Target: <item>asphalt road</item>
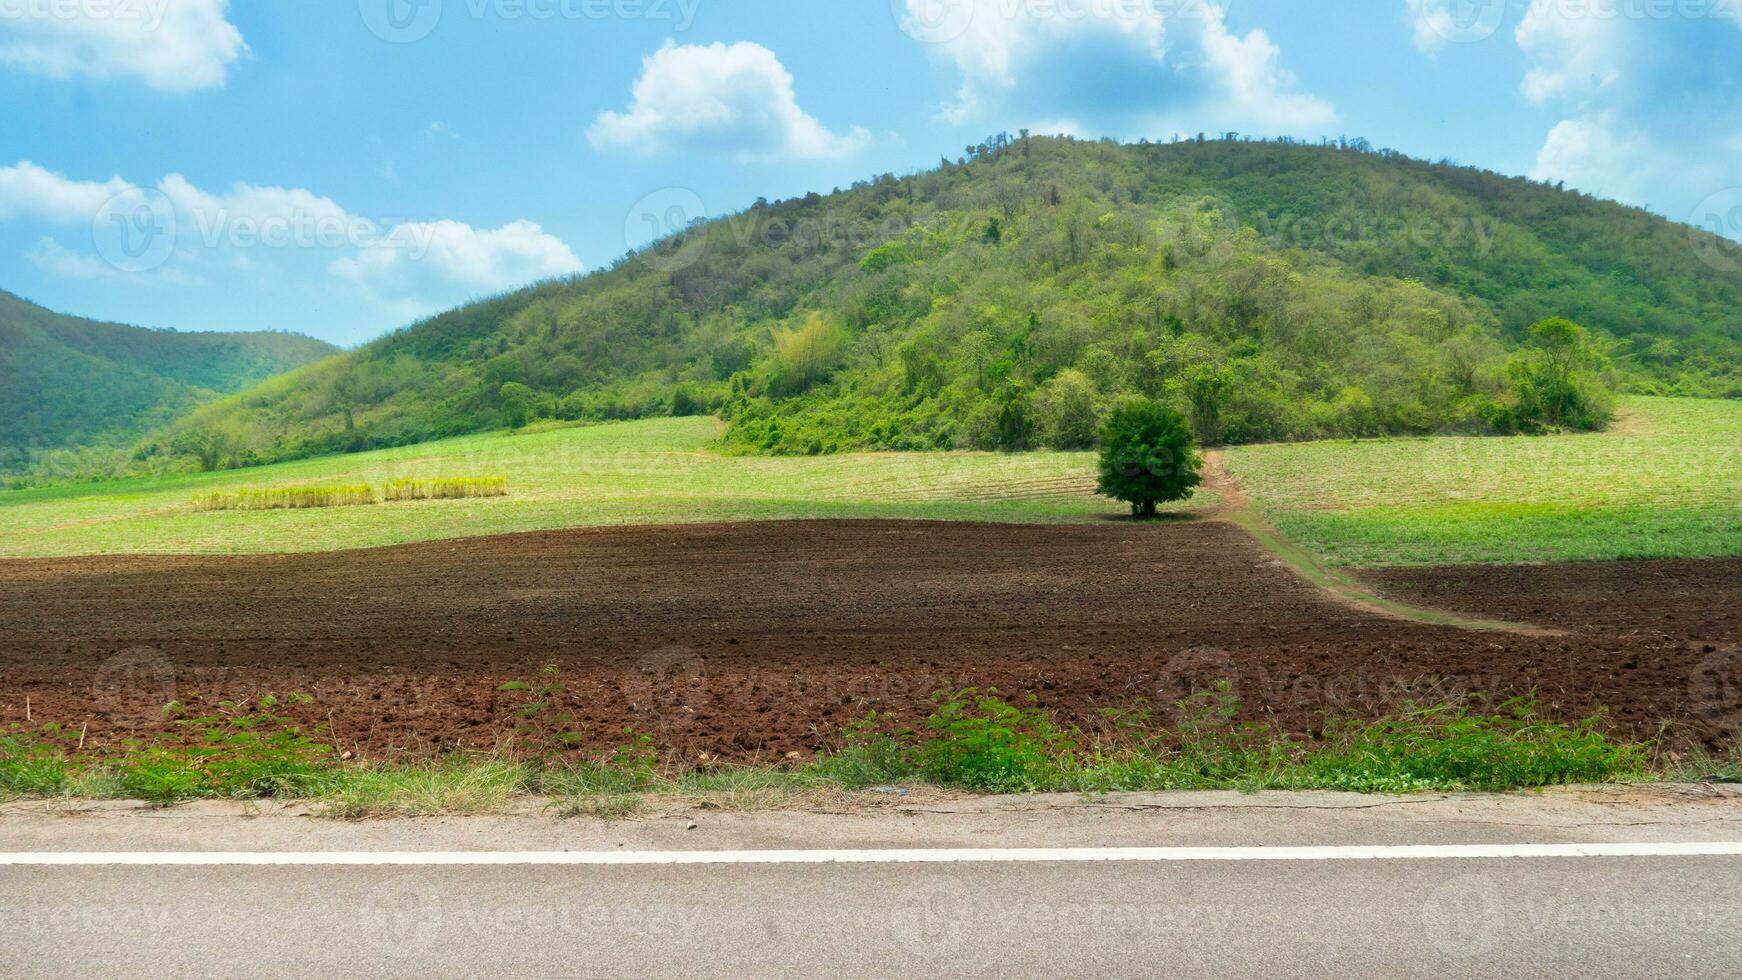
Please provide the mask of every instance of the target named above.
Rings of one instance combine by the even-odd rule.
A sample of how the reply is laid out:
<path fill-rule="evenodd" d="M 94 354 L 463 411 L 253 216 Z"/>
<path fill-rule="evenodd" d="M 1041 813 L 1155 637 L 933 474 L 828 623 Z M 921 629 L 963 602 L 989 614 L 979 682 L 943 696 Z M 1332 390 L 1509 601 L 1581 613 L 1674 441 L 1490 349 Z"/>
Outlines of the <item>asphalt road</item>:
<path fill-rule="evenodd" d="M 1742 966 L 1742 857 L 1626 857 L 1363 860 L 620 866 L 72 867 L 0 866 L 0 974 L 7 976 L 124 975 L 682 976 L 1101 975 L 1737 976 Z M 905 847 L 1180 846 L 1742 841 L 1742 800 L 1461 798 L 1393 803 L 1320 796 L 1122 798 L 1090 807 L 1067 801 L 941 803 L 854 814 L 667 814 L 630 825 L 559 822 L 538 813 L 513 818 L 343 825 L 285 813 L 243 818 L 221 812 L 60 814 L 0 811 L 0 851 L 562 851 L 623 854 L 652 849 Z"/>

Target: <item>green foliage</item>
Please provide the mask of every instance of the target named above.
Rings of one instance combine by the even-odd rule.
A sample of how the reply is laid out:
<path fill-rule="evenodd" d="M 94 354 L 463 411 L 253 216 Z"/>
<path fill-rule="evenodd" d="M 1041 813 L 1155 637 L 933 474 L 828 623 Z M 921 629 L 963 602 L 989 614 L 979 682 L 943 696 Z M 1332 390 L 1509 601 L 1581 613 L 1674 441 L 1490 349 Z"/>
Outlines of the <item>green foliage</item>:
<path fill-rule="evenodd" d="M 1588 331 L 1566 319 L 1556 317 L 1531 326 L 1532 349 L 1516 356 L 1509 367 L 1517 389 L 1516 402 L 1502 428 L 1511 425 L 1531 431 L 1562 428 L 1589 432 L 1605 427 L 1613 417 L 1612 397 L 1594 371 L 1601 357 Z"/>
<path fill-rule="evenodd" d="M 235 455 L 238 447 L 235 440 L 225 431 L 215 428 L 199 428 L 181 431 L 170 443 L 169 449 L 171 453 L 193 457 L 201 472 L 212 472 L 227 464 L 234 465 L 238 462 Z"/>
<path fill-rule="evenodd" d="M 1205 364 L 1195 364 L 1173 383 L 1176 390 L 1182 392 L 1190 408 L 1191 422 L 1198 441 L 1206 445 L 1214 445 L 1221 440 L 1224 430 L 1222 415 L 1235 385 L 1233 373 L 1228 367 Z"/>
<path fill-rule="evenodd" d="M 50 728 L 32 732 L 0 733 L 0 800 L 19 798 L 57 796 L 72 778 L 73 767 L 63 746 L 65 734 L 57 729 Z"/>
<path fill-rule="evenodd" d="M 176 428 L 220 427 L 262 461 L 389 447 L 503 426 L 547 413 L 568 420 L 619 420 L 711 409 L 730 422 L 726 441 L 740 451 L 803 455 L 861 450 L 993 449 L 1023 442 L 1006 385 L 1019 383 L 1034 401 L 1028 443 L 1079 439 L 1054 426 L 1051 382 L 1073 369 L 1093 379 L 1099 406 L 1136 394 L 1188 411 L 1202 444 L 1506 430 L 1545 410 L 1566 425 L 1601 424 L 1601 411 L 1578 415 L 1520 397 L 1542 393 L 1543 376 L 1509 374 L 1513 353 L 1540 367 L 1527 328 L 1557 315 L 1584 324 L 1613 367 L 1586 371 L 1583 391 L 1599 409 L 1605 385 L 1658 394 L 1742 395 L 1742 282 L 1701 263 L 1690 230 L 1645 213 L 1528 181 L 1407 159 L 1362 146 L 1214 141 L 1142 146 L 1031 137 L 907 179 L 882 176 L 836 194 L 763 205 L 683 232 L 681 264 L 628 260 L 590 276 L 553 282 L 444 313 L 357 350 L 198 411 Z"/>
<path fill-rule="evenodd" d="M 518 381 L 509 381 L 499 385 L 498 394 L 503 418 L 509 428 L 517 429 L 523 427 L 529 422 L 538 399 L 537 392 L 527 385 Z"/>
<path fill-rule="evenodd" d="M 1034 400 L 1037 427 L 1041 441 L 1047 447 L 1060 450 L 1089 450 L 1096 446 L 1101 425 L 1097 391 L 1094 382 L 1082 371 L 1071 368 L 1061 372 L 1040 388 Z"/>
<path fill-rule="evenodd" d="M 1474 714 L 1462 705 L 1433 706 L 1370 722 L 1345 721 L 1332 724 L 1324 736 L 1328 744 L 1306 755 L 1302 764 L 1302 778 L 1313 786 L 1362 792 L 1414 792 L 1430 790 L 1500 791 L 1518 787 L 1606 781 L 1643 774 L 1649 758 L 1639 745 L 1613 742 L 1597 728 L 1597 718 L 1570 724 L 1544 722 L 1531 698 L 1508 702 L 1493 714 Z"/>
<path fill-rule="evenodd" d="M 523 752 L 546 754 L 563 751 L 577 743 L 581 737 L 574 729 L 576 716 L 565 707 L 566 685 L 562 680 L 559 664 L 551 663 L 541 668 L 536 677 L 527 681 L 512 681 L 499 686 L 499 692 L 521 692 L 526 700 L 515 707 L 516 731 Z"/>
<path fill-rule="evenodd" d="M 1184 417 L 1175 410 L 1144 398 L 1125 402 L 1114 410 L 1102 431 L 1098 491 L 1104 495 L 1129 503 L 1136 518 L 1154 518 L 1159 504 L 1186 499 L 1202 481 L 1200 470 L 1203 462 Z"/>
<path fill-rule="evenodd" d="M 1005 451 L 1022 451 L 1030 448 L 1036 431 L 1036 420 L 1031 397 L 1026 385 L 1019 381 L 1010 381 L 1004 387 L 997 402 L 994 417 L 993 448 Z"/>
<path fill-rule="evenodd" d="M 624 734 L 628 741 L 619 745 L 606 757 L 563 762 L 546 770 L 542 775 L 541 788 L 552 795 L 570 797 L 585 794 L 623 794 L 647 791 L 660 785 L 664 777 L 658 751 L 653 738 L 626 728 Z"/>
<path fill-rule="evenodd" d="M 249 798 L 305 795 L 322 786 L 335 757 L 332 748 L 304 735 L 288 718 L 268 713 L 269 703 L 250 707 L 227 702 L 221 707 L 225 713 L 180 721 L 181 731 L 152 743 L 141 744 L 114 764 L 114 775 L 123 793 L 134 798 L 162 803 L 201 798 Z"/>
<path fill-rule="evenodd" d="M 707 414 L 708 407 L 705 401 L 692 384 L 680 383 L 673 389 L 670 412 L 671 417 L 691 417 Z"/>
<path fill-rule="evenodd" d="M 872 711 L 864 720 L 846 726 L 842 734 L 842 744 L 837 750 L 821 754 L 812 765 L 813 772 L 822 780 L 852 790 L 899 783 L 919 776 L 917 764 L 903 739 L 879 730 L 879 716 Z"/>
<path fill-rule="evenodd" d="M 836 368 L 844 354 L 846 338 L 842 331 L 822 315 L 813 312 L 800 326 L 776 331 L 773 342 L 774 354 L 768 385 L 770 392 L 782 396 L 800 395 L 822 381 Z"/>
<path fill-rule="evenodd" d="M 1171 730 L 1150 728 L 1146 713 L 1107 712 L 1125 735 L 1102 749 L 1085 754 L 1076 737 L 1060 731 L 1042 711 L 1014 708 L 994 696 L 968 691 L 948 698 L 928 722 L 926 736 L 906 743 L 920 775 L 933 782 L 986 791 L 1309 788 L 1372 792 L 1485 791 L 1639 778 L 1649 769 L 1646 747 L 1609 738 L 1594 718 L 1571 723 L 1544 720 L 1533 699 L 1514 699 L 1487 713 L 1462 703 L 1418 707 L 1378 719 L 1331 719 L 1321 739 L 1302 743 L 1263 726 L 1236 724 L 1240 706 L 1225 681 L 1178 704 L 1179 723 Z M 883 762 L 885 772 L 899 772 L 898 762 Z M 866 745 L 862 731 L 848 745 Z"/>
<path fill-rule="evenodd" d="M 915 759 L 919 772 L 927 779 L 938 784 L 991 792 L 1027 792 L 1047 788 L 1056 782 L 1058 772 L 1071 767 L 1077 744 L 1070 733 L 1060 730 L 1045 713 L 1033 707 L 1019 708 L 1002 701 L 996 690 L 967 689 L 951 695 L 940 694 L 934 697 L 940 706 L 927 721 L 928 736 L 916 749 Z"/>

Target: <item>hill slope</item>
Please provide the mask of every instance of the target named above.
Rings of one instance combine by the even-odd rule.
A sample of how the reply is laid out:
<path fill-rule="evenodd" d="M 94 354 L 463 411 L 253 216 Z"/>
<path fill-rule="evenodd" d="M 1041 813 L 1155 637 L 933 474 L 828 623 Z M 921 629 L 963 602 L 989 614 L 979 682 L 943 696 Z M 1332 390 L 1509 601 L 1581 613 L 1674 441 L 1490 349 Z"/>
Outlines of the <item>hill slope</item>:
<path fill-rule="evenodd" d="M 76 459 L 87 467 L 102 450 L 129 449 L 140 436 L 221 395 L 236 392 L 272 376 L 335 354 L 338 348 L 307 337 L 267 332 L 230 334 L 159 331 L 63 316 L 0 290 L 0 405 L 0 472 L 44 469 Z"/>
<path fill-rule="evenodd" d="M 198 412 L 181 429 L 221 433 L 238 457 L 280 458 L 399 444 L 546 417 L 601 419 L 719 411 L 732 423 L 727 441 L 753 451 L 823 452 L 855 448 L 1083 446 L 1107 403 L 1130 392 L 1168 398 L 1190 409 L 1207 439 L 1238 442 L 1322 436 L 1488 429 L 1510 396 L 1509 363 L 1537 319 L 1567 315 L 1595 332 L 1612 382 L 1641 393 L 1742 395 L 1742 273 L 1711 257 L 1720 240 L 1650 214 L 1537 183 L 1359 148 L 1227 141 L 1132 145 L 1040 138 L 993 142 L 965 160 L 904 179 L 886 175 L 843 192 L 767 205 L 687 230 L 609 270 L 460 308 Z"/>

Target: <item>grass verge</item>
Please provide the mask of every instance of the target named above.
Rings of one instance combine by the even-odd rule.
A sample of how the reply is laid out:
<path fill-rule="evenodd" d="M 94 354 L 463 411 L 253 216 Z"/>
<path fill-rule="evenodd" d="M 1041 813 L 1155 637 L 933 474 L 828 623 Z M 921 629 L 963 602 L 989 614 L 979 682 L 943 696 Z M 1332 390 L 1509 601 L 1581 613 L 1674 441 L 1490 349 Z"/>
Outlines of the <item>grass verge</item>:
<path fill-rule="evenodd" d="M 851 727 L 834 749 L 806 762 L 762 767 L 675 768 L 662 763 L 652 738 L 627 733 L 627 742 L 604 756 L 588 756 L 556 746 L 515 756 L 457 756 L 406 764 L 347 764 L 319 741 L 323 732 L 301 732 L 271 712 L 276 698 L 227 707 L 216 716 L 184 719 L 175 733 L 108 758 L 87 757 L 72 746 L 74 734 L 52 729 L 0 735 L 0 798 L 129 797 L 167 805 L 189 799 L 312 799 L 327 816 L 352 819 L 493 812 L 527 796 L 549 798 L 562 814 L 621 819 L 640 813 L 648 796 L 700 796 L 729 809 L 760 809 L 885 787 L 923 785 L 976 792 L 1322 789 L 1362 792 L 1499 791 L 1563 784 L 1630 781 L 1652 777 L 1650 746 L 1614 740 L 1592 719 L 1572 723 L 1546 720 L 1528 699 L 1485 710 L 1466 704 L 1429 705 L 1382 718 L 1333 720 L 1315 742 L 1292 739 L 1263 726 L 1235 725 L 1238 706 L 1225 685 L 1182 702 L 1175 725 L 1156 727 L 1141 713 L 1108 712 L 1114 735 L 1089 740 L 1036 707 L 1010 704 L 992 690 L 939 694 L 933 714 L 917 729 L 890 729 L 874 715 Z M 1742 773 L 1742 763 L 1711 759 L 1695 767 L 1708 775 Z"/>

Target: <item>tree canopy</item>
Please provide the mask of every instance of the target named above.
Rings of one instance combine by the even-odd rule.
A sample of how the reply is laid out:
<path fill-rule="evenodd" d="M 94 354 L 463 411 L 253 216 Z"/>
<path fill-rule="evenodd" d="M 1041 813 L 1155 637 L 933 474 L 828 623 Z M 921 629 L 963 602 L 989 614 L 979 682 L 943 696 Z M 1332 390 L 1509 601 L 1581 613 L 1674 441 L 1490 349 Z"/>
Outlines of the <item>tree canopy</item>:
<path fill-rule="evenodd" d="M 1129 503 L 1134 516 L 1143 519 L 1155 517 L 1159 504 L 1187 499 L 1202 482 L 1201 470 L 1203 463 L 1187 418 L 1179 411 L 1148 399 L 1138 398 L 1124 402 L 1111 412 L 1102 433 L 1098 493 Z"/>

